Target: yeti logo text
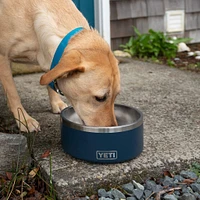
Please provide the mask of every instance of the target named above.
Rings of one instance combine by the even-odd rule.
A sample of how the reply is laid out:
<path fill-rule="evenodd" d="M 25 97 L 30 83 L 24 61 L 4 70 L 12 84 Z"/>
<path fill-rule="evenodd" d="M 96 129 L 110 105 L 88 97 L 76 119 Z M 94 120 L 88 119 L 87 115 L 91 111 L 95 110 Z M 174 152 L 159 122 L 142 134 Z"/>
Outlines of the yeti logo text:
<path fill-rule="evenodd" d="M 99 160 L 113 160 L 117 159 L 117 151 L 113 150 L 114 151 L 96 151 L 96 158 Z"/>

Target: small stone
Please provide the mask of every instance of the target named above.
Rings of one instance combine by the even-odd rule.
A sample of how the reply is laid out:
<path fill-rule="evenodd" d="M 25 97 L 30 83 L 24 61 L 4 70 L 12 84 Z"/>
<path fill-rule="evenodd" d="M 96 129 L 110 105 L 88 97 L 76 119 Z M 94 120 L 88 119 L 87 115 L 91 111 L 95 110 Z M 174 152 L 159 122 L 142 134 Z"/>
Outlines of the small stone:
<path fill-rule="evenodd" d="M 156 183 L 155 182 L 151 180 L 147 180 L 145 184 L 145 189 L 147 189 L 153 191 L 153 190 L 156 186 Z"/>
<path fill-rule="evenodd" d="M 199 177 L 196 181 L 196 183 L 200 183 L 200 179 Z"/>
<path fill-rule="evenodd" d="M 174 195 L 170 195 L 168 194 L 164 196 L 164 199 L 167 200 L 177 200 L 177 199 Z"/>
<path fill-rule="evenodd" d="M 132 182 L 136 189 L 144 190 L 144 186 L 139 183 L 137 183 L 137 182 L 133 180 Z"/>
<path fill-rule="evenodd" d="M 200 60 L 200 56 L 196 56 L 195 59 Z"/>
<path fill-rule="evenodd" d="M 198 56 L 200 56 L 200 51 L 195 51 L 194 53 Z"/>
<path fill-rule="evenodd" d="M 183 177 L 179 175 L 175 175 L 174 177 L 174 181 L 177 180 L 179 182 L 183 182 L 184 178 Z"/>
<path fill-rule="evenodd" d="M 127 199 L 125 200 L 138 200 L 134 197 L 127 197 Z"/>
<path fill-rule="evenodd" d="M 133 194 L 138 200 L 142 198 L 141 197 L 143 196 L 143 190 L 138 189 L 134 189 Z"/>
<path fill-rule="evenodd" d="M 146 199 L 150 197 L 148 196 L 151 196 L 152 192 L 151 190 L 144 190 L 144 194 Z"/>
<path fill-rule="evenodd" d="M 199 195 L 199 194 L 200 193 L 196 192 L 192 194 L 196 197 L 194 198 L 197 198 L 198 200 Z"/>
<path fill-rule="evenodd" d="M 122 187 L 127 193 L 132 194 L 133 193 L 134 187 L 132 183 L 129 183 L 122 185 Z"/>
<path fill-rule="evenodd" d="M 114 198 L 117 199 L 126 199 L 125 195 L 120 191 L 116 189 L 111 189 L 111 193 Z"/>
<path fill-rule="evenodd" d="M 176 179 L 174 181 L 175 186 L 176 185 L 180 182 Z"/>
<path fill-rule="evenodd" d="M 182 189 L 182 193 L 190 193 L 190 191 L 188 187 L 183 187 Z"/>
<path fill-rule="evenodd" d="M 107 198 L 111 198 L 112 200 L 113 196 L 112 193 L 110 192 L 112 191 L 108 191 L 106 195 Z"/>
<path fill-rule="evenodd" d="M 179 190 L 175 190 L 174 193 L 176 196 L 180 196 L 180 191 Z"/>
<path fill-rule="evenodd" d="M 180 200 L 196 200 L 195 196 L 192 194 L 188 193 L 184 193 L 180 198 Z"/>
<path fill-rule="evenodd" d="M 112 200 L 114 199 L 104 197 L 100 197 L 99 200 Z"/>
<path fill-rule="evenodd" d="M 127 52 L 126 52 L 119 50 L 115 50 L 114 53 L 115 56 L 122 57 L 127 57 L 131 58 L 131 55 Z"/>
<path fill-rule="evenodd" d="M 190 51 L 190 48 L 184 43 L 182 42 L 178 44 L 178 52 Z"/>
<path fill-rule="evenodd" d="M 193 191 L 196 192 L 200 193 L 200 184 L 198 183 L 194 183 L 190 185 Z"/>
<path fill-rule="evenodd" d="M 98 192 L 98 196 L 101 197 L 107 197 L 107 193 L 105 189 L 99 189 Z"/>
<path fill-rule="evenodd" d="M 187 187 L 189 192 L 189 193 L 193 193 L 193 191 L 191 187 Z"/>
<path fill-rule="evenodd" d="M 188 57 L 193 56 L 196 54 L 193 52 L 188 52 Z"/>
<path fill-rule="evenodd" d="M 188 171 L 184 171 L 184 170 L 180 172 L 180 175 L 185 178 L 190 179 L 197 179 L 198 178 L 196 174 L 194 172 Z"/>
<path fill-rule="evenodd" d="M 173 180 L 174 179 L 167 176 L 166 175 L 162 183 L 164 186 L 174 186 L 175 185 Z"/>
<path fill-rule="evenodd" d="M 145 185 L 145 189 L 150 190 L 153 192 L 157 193 L 158 192 L 162 190 L 163 188 L 161 185 L 157 185 L 154 181 L 150 180 L 147 180 Z"/>
<path fill-rule="evenodd" d="M 157 185 L 153 188 L 153 192 L 157 193 L 161 191 L 162 189 L 163 191 L 163 187 L 161 185 Z"/>
<path fill-rule="evenodd" d="M 174 58 L 175 61 L 180 61 L 180 58 Z"/>

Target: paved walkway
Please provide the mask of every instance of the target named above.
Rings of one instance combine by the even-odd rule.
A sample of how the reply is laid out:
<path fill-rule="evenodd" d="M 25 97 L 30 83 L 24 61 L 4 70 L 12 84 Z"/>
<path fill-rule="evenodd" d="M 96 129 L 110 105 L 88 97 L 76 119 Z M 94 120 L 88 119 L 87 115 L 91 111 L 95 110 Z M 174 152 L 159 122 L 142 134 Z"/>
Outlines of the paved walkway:
<path fill-rule="evenodd" d="M 200 160 L 200 74 L 175 69 L 164 66 L 134 61 L 130 61 L 132 62 L 120 64 L 121 76 L 121 93 L 117 99 L 117 103 L 129 105 L 139 108 L 144 113 L 144 149 L 141 155 L 137 158 L 125 163 L 108 165 L 94 164 L 77 160 L 62 152 L 60 141 L 60 117 L 51 113 L 46 88 L 39 85 L 39 81 L 41 74 L 33 74 L 14 77 L 23 103 L 28 112 L 40 122 L 42 131 L 36 136 L 35 151 L 35 155 L 37 160 L 45 150 L 51 149 L 52 153 L 52 176 L 60 199 L 70 199 L 73 194 L 85 194 L 85 191 L 89 191 L 94 190 L 103 185 L 113 185 L 122 183 L 134 178 L 137 179 L 144 177 L 145 175 L 153 173 L 154 176 L 159 173 L 165 168 L 172 169 L 179 166 L 179 169 L 196 160 Z M 5 98 L 4 98 L 0 98 L 0 119 L 8 118 L 11 114 L 7 111 Z M 48 179 L 50 171 L 49 159 L 45 158 L 41 163 L 42 169 Z M 0 87 L 0 96 L 2 97 L 2 87 Z"/>

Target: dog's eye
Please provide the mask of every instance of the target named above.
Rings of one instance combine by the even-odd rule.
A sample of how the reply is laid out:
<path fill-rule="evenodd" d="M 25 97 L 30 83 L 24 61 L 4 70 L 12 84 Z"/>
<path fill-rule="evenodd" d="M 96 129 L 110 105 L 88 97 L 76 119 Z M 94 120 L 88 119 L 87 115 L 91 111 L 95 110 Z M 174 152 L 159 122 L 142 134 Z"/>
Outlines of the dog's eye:
<path fill-rule="evenodd" d="M 106 95 L 102 97 L 95 96 L 96 101 L 101 102 L 102 102 L 106 101 L 107 97 L 107 95 Z"/>

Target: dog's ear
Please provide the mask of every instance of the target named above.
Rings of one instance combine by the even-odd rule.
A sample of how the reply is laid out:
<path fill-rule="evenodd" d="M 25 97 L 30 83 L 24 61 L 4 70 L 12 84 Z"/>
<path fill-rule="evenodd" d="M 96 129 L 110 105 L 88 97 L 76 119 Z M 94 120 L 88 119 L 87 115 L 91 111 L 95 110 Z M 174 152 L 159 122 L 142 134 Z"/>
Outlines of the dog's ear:
<path fill-rule="evenodd" d="M 84 72 L 85 70 L 85 68 L 81 66 L 80 67 L 81 59 L 81 55 L 79 51 L 75 50 L 71 50 L 70 52 L 63 55 L 60 61 L 54 68 L 43 75 L 40 80 L 40 84 L 42 85 L 46 85 L 48 84 L 59 77 L 68 73 L 71 73 L 79 71 L 80 72 Z"/>

